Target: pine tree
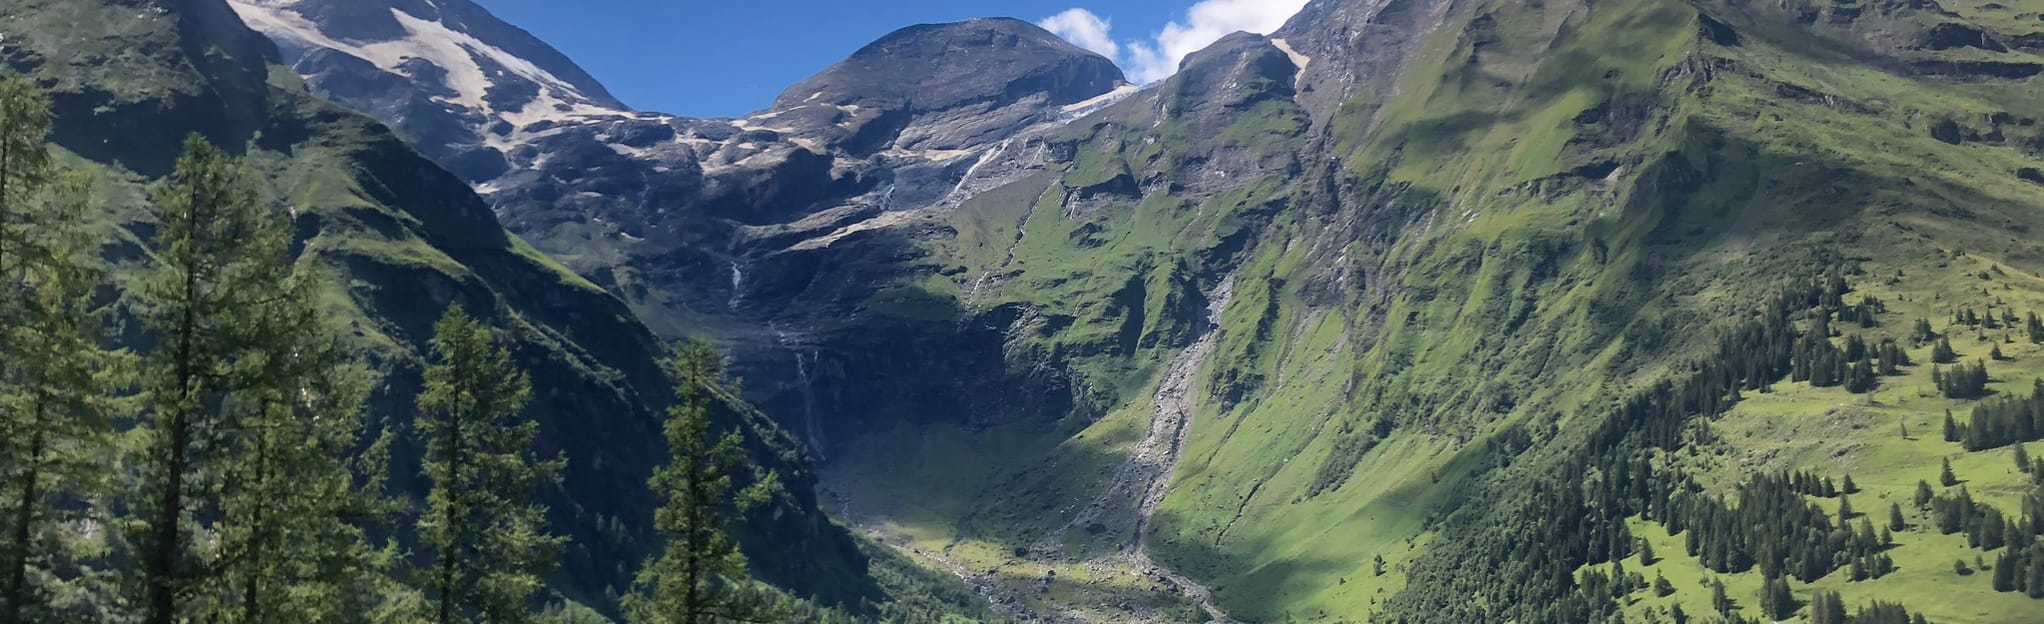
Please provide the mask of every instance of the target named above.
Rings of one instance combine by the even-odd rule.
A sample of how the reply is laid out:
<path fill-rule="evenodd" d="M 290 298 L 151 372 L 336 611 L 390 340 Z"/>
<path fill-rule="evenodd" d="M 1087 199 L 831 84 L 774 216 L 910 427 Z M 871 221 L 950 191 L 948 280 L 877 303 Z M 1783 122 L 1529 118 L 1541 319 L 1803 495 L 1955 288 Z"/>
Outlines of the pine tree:
<path fill-rule="evenodd" d="M 1675 589 L 1670 581 L 1662 574 L 1658 572 L 1653 584 L 1653 589 L 1656 596 L 1661 597 L 1665 597 L 1675 593 Z"/>
<path fill-rule="evenodd" d="M 1934 491 L 1927 481 L 1919 481 L 1914 498 L 1917 509 L 1927 509 L 1934 498 Z"/>
<path fill-rule="evenodd" d="M 1940 481 L 1942 485 L 1949 487 L 1957 485 L 1959 481 L 1952 469 L 1948 458 L 1942 458 L 1941 462 Z"/>
<path fill-rule="evenodd" d="M 1848 392 L 1859 394 L 1871 392 L 1876 388 L 1878 378 L 1871 360 L 1862 358 L 1855 360 L 1846 376 L 1845 386 Z"/>
<path fill-rule="evenodd" d="M 2027 317 L 2027 328 L 2030 341 L 2039 344 L 2044 344 L 2044 319 L 2041 319 L 2036 312 L 2030 312 Z"/>
<path fill-rule="evenodd" d="M 1841 491 L 1846 494 L 1850 494 L 1859 493 L 1860 489 L 1854 481 L 1849 473 L 1843 477 Z"/>
<path fill-rule="evenodd" d="M 1912 342 L 1918 345 L 1926 344 L 1939 337 L 1927 319 L 1920 318 L 1915 321 L 1912 329 L 1911 338 Z"/>
<path fill-rule="evenodd" d="M 1732 615 L 1733 605 L 1727 594 L 1722 579 L 1713 577 L 1711 585 L 1712 591 L 1712 603 L 1714 610 L 1723 615 Z"/>
<path fill-rule="evenodd" d="M 2028 453 L 2022 443 L 2015 443 L 2012 453 L 2013 460 L 2017 467 L 2018 471 L 2027 472 L 2030 468 L 2032 464 Z"/>
<path fill-rule="evenodd" d="M 1838 516 L 1842 526 L 1849 520 L 1855 516 L 1849 497 L 1842 494 L 1839 498 L 1839 505 Z"/>
<path fill-rule="evenodd" d="M 1769 617 L 1777 621 L 1788 619 L 1794 615 L 1798 607 L 1792 591 L 1786 579 L 1782 578 L 1771 578 L 1764 581 L 1760 597 L 1764 613 Z"/>
<path fill-rule="evenodd" d="M 2007 592 L 2020 590 L 2015 584 L 2014 577 L 2014 568 L 2007 553 L 2003 552 L 1999 557 L 1993 569 L 1992 582 L 1992 588 L 1998 592 Z"/>
<path fill-rule="evenodd" d="M 1952 346 L 1948 337 L 1939 337 L 1937 343 L 1933 346 L 1932 357 L 1933 364 L 1949 364 L 1957 361 L 1957 354 Z"/>
<path fill-rule="evenodd" d="M 425 388 L 418 400 L 421 416 L 417 425 L 424 451 L 422 471 L 432 486 L 418 524 L 420 547 L 428 556 L 420 571 L 420 584 L 430 592 L 438 624 L 462 621 L 517 622 L 526 620 L 526 607 L 563 540 L 544 533 L 545 507 L 530 501 L 538 489 L 564 467 L 565 459 L 538 461 L 531 450 L 538 425 L 521 415 L 530 396 L 530 381 L 512 363 L 509 351 L 494 344 L 489 330 L 455 304 L 436 322 L 432 346 L 434 362 L 425 372 Z"/>
<path fill-rule="evenodd" d="M 241 429 L 224 468 L 220 526 L 215 531 L 220 550 L 234 563 L 224 570 L 224 622 L 337 621 L 362 614 L 362 585 L 380 582 L 386 557 L 352 519 L 375 519 L 386 514 L 377 479 L 385 466 L 366 465 L 362 488 L 347 457 L 362 432 L 361 408 L 368 395 L 367 372 L 350 360 L 339 335 L 316 304 L 323 279 L 307 268 L 282 285 L 250 326 L 251 352 L 245 364 L 248 379 L 236 402 Z M 275 247 L 270 253 L 283 254 L 282 231 L 276 239 L 250 243 Z"/>
<path fill-rule="evenodd" d="M 1658 560 L 1650 540 L 1642 539 L 1639 542 L 1638 554 L 1640 559 L 1641 565 L 1648 566 L 1654 565 Z"/>
<path fill-rule="evenodd" d="M 665 433 L 672 457 L 670 464 L 658 469 L 648 484 L 664 504 L 656 511 L 655 528 L 667 538 L 666 549 L 643 568 L 635 581 L 635 592 L 625 600 L 625 611 L 633 624 L 709 624 L 715 622 L 761 622 L 774 620 L 774 612 L 764 595 L 751 586 L 744 557 L 729 534 L 742 512 L 769 499 L 778 483 L 771 474 L 738 492 L 732 492 L 735 477 L 752 469 L 738 431 L 713 434 L 709 410 L 723 375 L 720 357 L 706 341 L 690 340 L 678 345 L 666 364 L 675 379 L 677 403 L 669 409 Z"/>
<path fill-rule="evenodd" d="M 1842 599 L 1835 591 L 1821 590 L 1814 593 L 1810 602 L 1811 612 L 1810 624 L 1847 624 L 1849 621 Z"/>
<path fill-rule="evenodd" d="M 148 623 L 163 624 L 203 615 L 196 610 L 207 608 L 207 584 L 219 580 L 218 570 L 237 562 L 218 540 L 197 538 L 212 534 L 218 515 L 197 513 L 217 507 L 224 474 L 233 464 L 246 425 L 240 400 L 227 400 L 253 387 L 261 320 L 274 311 L 277 295 L 290 271 L 282 223 L 258 204 L 256 190 L 240 163 L 195 135 L 188 140 L 168 182 L 154 191 L 151 204 L 157 221 L 157 271 L 141 291 L 141 322 L 159 338 L 154 350 L 146 355 L 142 379 L 143 398 L 148 407 L 139 427 L 146 445 L 143 517 L 146 529 L 139 556 L 147 594 Z"/>
<path fill-rule="evenodd" d="M 1889 523 L 1889 529 L 1895 531 L 1902 531 L 1907 529 L 1907 524 L 1906 519 L 1901 509 L 1898 504 L 1891 504 Z"/>
<path fill-rule="evenodd" d="M 2025 575 L 2026 585 L 2026 594 L 2033 599 L 2044 599 L 2044 546 L 2033 546 L 2027 555 L 2028 567 Z"/>
<path fill-rule="evenodd" d="M 1946 409 L 1945 413 L 1943 433 L 1945 441 L 1950 442 L 1957 442 L 1961 441 L 1957 423 L 1950 409 Z M 1942 386 L 1942 380 L 1937 378 L 1935 367 L 1934 370 L 1934 385 Z"/>
<path fill-rule="evenodd" d="M 36 541 L 57 518 L 49 502 L 55 498 L 88 496 L 103 481 L 97 455 L 110 448 L 107 404 L 126 360 L 125 354 L 104 352 L 100 346 L 101 315 L 90 300 L 102 277 L 86 260 L 93 254 L 80 222 L 89 205 L 90 178 L 84 175 L 50 175 L 44 140 L 50 124 L 48 97 L 21 76 L 0 79 L 0 292 L 0 394 L 0 475 L 7 475 L 13 499 L 5 513 L 7 532 L 0 546 L 0 622 L 28 621 L 29 604 L 28 570 L 43 546 Z"/>

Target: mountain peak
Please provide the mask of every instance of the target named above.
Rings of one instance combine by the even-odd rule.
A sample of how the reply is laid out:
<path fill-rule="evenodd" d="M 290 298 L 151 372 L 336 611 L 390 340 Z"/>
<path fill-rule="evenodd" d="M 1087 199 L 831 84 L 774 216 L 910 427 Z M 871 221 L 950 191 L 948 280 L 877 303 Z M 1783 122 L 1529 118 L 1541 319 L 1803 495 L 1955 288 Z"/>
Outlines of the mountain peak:
<path fill-rule="evenodd" d="M 1126 84 L 1124 73 L 1110 60 L 1076 46 L 1029 22 L 1010 18 L 982 18 L 952 23 L 915 25 L 894 31 L 865 46 L 837 64 L 781 93 L 770 110 L 754 118 L 777 117 L 777 124 L 802 134 L 832 137 L 829 142 L 846 141 L 854 153 L 887 145 L 911 149 L 960 149 L 989 142 L 1062 107 L 1102 96 Z"/>
<path fill-rule="evenodd" d="M 773 108 L 788 109 L 819 101 L 840 105 L 905 107 L 915 111 L 937 111 L 985 100 L 1013 101 L 1036 95 L 1046 95 L 1053 104 L 1067 104 L 1092 98 L 1113 89 L 1126 78 L 1110 60 L 1077 47 L 1030 22 L 1009 18 L 980 18 L 960 22 L 917 25 L 899 29 L 859 49 L 843 61 L 781 93 Z"/>

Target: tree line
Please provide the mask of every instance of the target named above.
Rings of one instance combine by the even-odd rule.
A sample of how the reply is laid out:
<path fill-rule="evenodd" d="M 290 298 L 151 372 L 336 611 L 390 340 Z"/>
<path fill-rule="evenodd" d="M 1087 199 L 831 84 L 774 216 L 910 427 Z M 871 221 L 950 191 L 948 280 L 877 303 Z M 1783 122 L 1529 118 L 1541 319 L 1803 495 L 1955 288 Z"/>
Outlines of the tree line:
<path fill-rule="evenodd" d="M 25 78 L 10 75 L 0 83 L 0 479 L 0 622 L 101 621 L 260 623 L 277 622 L 525 622 L 536 618 L 535 603 L 564 538 L 548 534 L 539 493 L 569 461 L 534 451 L 537 424 L 523 414 L 532 387 L 490 325 L 456 303 L 435 324 L 412 432 L 427 493 L 417 509 L 388 484 L 396 431 L 371 436 L 364 417 L 372 377 L 321 306 L 333 283 L 314 259 L 294 257 L 289 219 L 263 202 L 256 177 L 243 161 L 193 135 L 169 176 L 149 192 L 151 269 L 124 296 L 114 295 L 86 215 L 94 208 L 91 176 L 60 167 L 46 145 L 51 123 L 49 98 Z M 666 547 L 643 566 L 624 609 L 634 623 L 765 622 L 784 613 L 748 573 L 729 532 L 743 511 L 774 492 L 775 480 L 749 463 L 738 432 L 715 432 L 709 413 L 725 381 L 715 353 L 703 342 L 687 342 L 667 360 L 678 401 L 668 412 L 664 433 L 673 456 L 648 483 L 661 505 L 653 522 Z"/>
<path fill-rule="evenodd" d="M 1703 418 L 1726 412 L 1750 392 L 1767 392 L 1782 379 L 1847 383 L 1860 362 L 1879 372 L 1907 365 L 1900 349 L 1848 339 L 1843 349 L 1833 342 L 1832 320 L 1843 319 L 1873 328 L 1884 305 L 1869 296 L 1848 304 L 1847 266 L 1779 290 L 1759 310 L 1722 332 L 1712 353 L 1600 410 L 1586 438 L 1562 459 L 1553 474 L 1511 491 L 1492 492 L 1479 504 L 1464 505 L 1443 521 L 1441 531 L 1480 537 L 1436 542 L 1409 570 L 1407 588 L 1387 602 L 1383 620 L 1402 623 L 1484 621 L 1547 623 L 1618 621 L 1618 609 L 1646 584 L 1632 582 L 1615 563 L 1636 553 L 1639 543 L 1626 526 L 1633 516 L 1656 521 L 1684 539 L 1685 547 L 1713 570 L 1727 573 L 1758 568 L 1765 579 L 1756 614 L 1745 613 L 1718 583 L 1714 605 L 1724 620 L 1736 622 L 1782 619 L 1799 609 L 1786 579 L 1814 579 L 1845 568 L 1856 579 L 1873 578 L 1894 568 L 1884 553 L 1893 538 L 1851 509 L 1847 491 L 1837 491 L 1841 510 L 1834 516 L 1804 498 L 1834 491 L 1807 475 L 1758 475 L 1737 487 L 1732 501 L 1708 493 L 1667 458 L 1673 452 L 1712 435 Z M 1922 621 L 1897 605 L 1874 604 L 1859 611 L 1866 622 Z M 1501 431 L 1493 449 L 1525 449 L 1523 425 Z M 1621 574 L 1576 574 L 1582 567 L 1609 563 Z M 1691 617 L 1677 609 L 1666 616 L 1683 623 Z"/>

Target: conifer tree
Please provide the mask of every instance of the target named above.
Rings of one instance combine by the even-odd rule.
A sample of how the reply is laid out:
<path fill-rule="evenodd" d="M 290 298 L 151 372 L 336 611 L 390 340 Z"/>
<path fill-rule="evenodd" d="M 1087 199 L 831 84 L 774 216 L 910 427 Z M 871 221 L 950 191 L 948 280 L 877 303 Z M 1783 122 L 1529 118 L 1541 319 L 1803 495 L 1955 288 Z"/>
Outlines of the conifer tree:
<path fill-rule="evenodd" d="M 1811 624 L 1848 624 L 1849 620 L 1841 597 L 1835 591 L 1821 590 L 1813 594 L 1810 605 L 1811 609 Z"/>
<path fill-rule="evenodd" d="M 1658 560 L 1653 548 L 1651 541 L 1646 539 L 1640 539 L 1638 554 L 1642 565 L 1649 566 L 1655 564 Z"/>
<path fill-rule="evenodd" d="M 489 329 L 455 304 L 437 321 L 432 342 L 433 364 L 427 368 L 425 389 L 417 401 L 421 412 L 417 426 L 424 452 L 422 471 L 431 487 L 418 527 L 421 550 L 427 555 L 419 580 L 434 602 L 434 622 L 522 622 L 528 620 L 527 603 L 542 586 L 541 578 L 564 540 L 544 533 L 545 507 L 532 501 L 538 489 L 564 467 L 565 459 L 538 461 L 532 449 L 538 425 L 522 415 L 531 393 L 528 377 L 514 366 L 508 350 L 494 344 Z"/>
<path fill-rule="evenodd" d="M 2026 594 L 2032 599 L 2044 599 L 2044 546 L 2032 546 L 2027 556 L 2028 564 L 2025 576 L 2026 584 Z"/>
<path fill-rule="evenodd" d="M 1936 343 L 1933 347 L 1932 356 L 1932 360 L 1934 364 L 1949 364 L 1957 361 L 1957 354 L 1955 350 L 1952 346 L 1948 337 L 1939 337 Z"/>
<path fill-rule="evenodd" d="M 1895 531 L 1899 531 L 1906 530 L 1908 526 L 1904 515 L 1898 504 L 1891 504 L 1889 523 L 1888 529 Z"/>
<path fill-rule="evenodd" d="M 655 528 L 667 538 L 666 549 L 643 568 L 635 581 L 636 591 L 625 602 L 626 613 L 633 624 L 707 624 L 723 622 L 766 622 L 774 620 L 776 611 L 749 579 L 744 557 L 730 534 L 740 513 L 769 499 L 777 483 L 771 474 L 740 491 L 732 492 L 735 476 L 752 468 L 739 433 L 732 431 L 714 435 L 708 412 L 723 375 L 720 357 L 707 342 L 692 339 L 679 344 L 666 364 L 675 381 L 676 404 L 669 409 L 665 430 L 672 463 L 658 469 L 648 484 L 663 502 L 655 517 Z"/>
<path fill-rule="evenodd" d="M 1952 469 L 1948 458 L 1942 458 L 1941 462 L 1940 481 L 1942 485 L 1949 487 L 1957 485 L 1959 481 Z"/>
<path fill-rule="evenodd" d="M 1764 580 L 1760 598 L 1763 612 L 1769 617 L 1776 621 L 1785 620 L 1793 616 L 1797 609 L 1797 604 L 1786 578 L 1771 578 Z"/>
<path fill-rule="evenodd" d="M 230 447 L 220 504 L 221 520 L 215 531 L 221 552 L 234 563 L 222 571 L 223 621 L 249 624 L 286 621 L 342 621 L 361 616 L 361 586 L 381 581 L 381 568 L 392 553 L 377 550 L 364 529 L 348 520 L 387 516 L 379 478 L 385 466 L 373 463 L 362 467 L 361 480 L 347 456 L 362 432 L 361 408 L 368 395 L 367 372 L 350 359 L 339 336 L 315 304 L 323 279 L 310 269 L 302 269 L 276 292 L 249 327 L 253 349 L 243 364 L 246 385 L 234 401 L 241 428 Z M 262 243 L 282 246 L 281 231 L 277 240 Z"/>
<path fill-rule="evenodd" d="M 1938 338 L 1938 334 L 1934 331 L 1927 319 L 1920 318 L 1915 321 L 1912 329 L 1911 338 L 1912 342 L 1919 346 L 1930 342 Z"/>
<path fill-rule="evenodd" d="M 283 224 L 259 205 L 256 190 L 240 163 L 195 135 L 188 140 L 168 182 L 154 192 L 151 203 L 158 225 L 156 239 L 158 268 L 141 292 L 143 324 L 159 337 L 154 350 L 145 357 L 142 382 L 147 409 L 139 427 L 146 444 L 143 519 L 146 529 L 139 557 L 147 591 L 147 622 L 161 624 L 202 616 L 208 597 L 201 584 L 219 579 L 218 570 L 233 563 L 218 540 L 199 539 L 211 534 L 219 514 L 200 514 L 220 505 L 221 479 L 237 459 L 246 413 L 232 397 L 251 388 L 263 316 L 272 313 L 290 270 Z"/>
<path fill-rule="evenodd" d="M 2044 344 L 2044 319 L 2041 319 L 2036 312 L 2030 312 L 2027 317 L 2027 329 L 2029 338 L 2032 343 Z"/>
<path fill-rule="evenodd" d="M 1733 606 L 1721 578 L 1713 577 L 1711 584 L 1712 592 L 1712 604 L 1715 611 L 1722 615 L 1732 615 Z"/>
<path fill-rule="evenodd" d="M 1927 481 L 1919 481 L 1914 498 L 1917 509 L 1927 509 L 1934 497 L 1934 491 Z"/>
<path fill-rule="evenodd" d="M 49 501 L 58 496 L 85 497 L 103 481 L 100 454 L 109 450 L 108 403 L 126 357 L 100 349 L 101 318 L 90 299 L 102 276 L 87 262 L 92 253 L 80 219 L 89 206 L 90 178 L 82 174 L 51 175 L 44 143 L 50 122 L 48 97 L 22 76 L 0 78 L 0 475 L 6 475 L 11 500 L 0 525 L 7 527 L 0 558 L 0 621 L 13 622 L 47 618 L 29 616 L 28 570 L 44 546 L 37 541 L 56 518 Z"/>

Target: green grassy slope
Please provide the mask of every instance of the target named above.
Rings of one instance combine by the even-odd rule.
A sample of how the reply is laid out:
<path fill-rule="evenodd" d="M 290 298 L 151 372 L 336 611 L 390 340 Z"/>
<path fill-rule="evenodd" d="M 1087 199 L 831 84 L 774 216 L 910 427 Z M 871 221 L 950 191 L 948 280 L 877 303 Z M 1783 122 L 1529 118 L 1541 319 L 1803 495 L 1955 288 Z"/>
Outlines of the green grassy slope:
<path fill-rule="evenodd" d="M 1860 22 L 1831 18 L 1833 6 L 1811 27 L 1795 23 L 1796 10 L 1637 1 L 1615 5 L 1477 6 L 1453 18 L 1433 39 L 1437 63 L 1407 71 L 1400 96 L 1377 113 L 1377 128 L 1350 159 L 1353 171 L 1434 195 L 1432 222 L 1385 254 L 1387 272 L 1400 282 L 1358 368 L 1355 388 L 1382 395 L 1350 403 L 1363 417 L 1396 419 L 1388 443 L 1364 455 L 1336 500 L 1364 510 L 1383 498 L 1357 486 L 1437 492 L 1473 462 L 1462 444 L 1514 423 L 1567 429 L 1594 394 L 1620 393 L 1695 350 L 1721 320 L 1746 311 L 1780 280 L 1816 274 L 1837 255 L 1865 261 L 1864 291 L 1898 303 L 1881 333 L 1905 332 L 1909 317 L 1948 318 L 1953 307 L 2005 301 L 2024 309 L 2037 298 L 2038 247 L 2027 224 L 2044 222 L 2037 189 L 2014 175 L 2036 157 L 2017 137 L 1953 145 L 1932 136 L 1939 120 L 2034 119 L 2035 87 L 2029 80 L 1923 75 L 1918 63 L 1946 56 L 1877 40 L 1906 38 L 1912 20 L 1949 20 L 1924 7 L 1872 6 Z M 1743 403 L 1718 427 L 1726 436 L 1713 467 L 1720 488 L 1766 470 L 1851 471 L 1877 501 L 1902 496 L 1957 448 L 1943 442 L 1907 451 L 1880 444 L 1900 418 L 1967 404 L 1922 396 L 1927 367 L 1867 398 L 1838 390 L 1790 389 Z M 1336 621 L 1370 611 L 1378 581 L 1345 588 L 1370 572 L 1363 555 L 1406 556 L 1410 525 L 1323 515 L 1271 539 L 1303 552 L 1354 551 L 1320 572 L 1221 567 L 1256 585 L 1242 594 L 1251 614 L 1326 614 Z M 1904 534 L 1895 555 L 1904 573 L 1843 587 L 1849 605 L 1877 598 L 1902 601 L 1939 621 L 2016 622 L 2044 615 L 2044 605 L 1950 573 L 1951 538 Z M 1372 464 L 1410 435 L 1464 451 L 1423 459 L 1425 482 Z M 2027 348 L 2007 348 L 2015 361 L 1990 365 L 1999 377 L 2026 388 L 2034 366 Z M 1994 470 L 2000 506 L 2011 509 L 2025 487 L 2007 470 Z M 1280 469 L 1256 495 L 1278 504 L 1289 495 Z M 1423 499 L 1407 515 L 1455 508 L 1455 499 Z M 1848 402 L 1866 415 L 1857 428 L 1836 423 Z M 1482 483 L 1507 488 L 1524 477 L 1492 470 Z M 1749 596 L 1760 584 L 1753 573 L 1727 581 Z M 1709 593 L 1678 581 L 1678 600 L 1697 601 Z M 1419 539 L 1484 539 L 1478 535 L 1420 533 Z M 1322 441 L 1332 461 L 1344 461 L 1338 441 Z M 1995 265 L 2007 268 L 2002 277 L 1981 280 Z M 2028 54 L 2010 51 L 2008 62 L 2029 62 Z"/>
<path fill-rule="evenodd" d="M 2039 59 L 2015 44 L 2000 52 L 1935 42 L 1936 24 L 1969 24 L 2006 43 L 2036 32 L 2038 5 L 1946 6 L 1915 3 L 1745 4 L 1634 0 L 1614 3 L 1467 3 L 1454 5 L 1398 73 L 1395 93 L 1359 96 L 1308 132 L 1282 114 L 1244 116 L 1237 135 L 1293 137 L 1280 150 L 1328 151 L 1343 167 L 1256 178 L 1191 207 L 1158 190 L 1076 214 L 1062 192 L 1152 176 L 1160 155 L 1230 133 L 1185 133 L 1167 121 L 1131 140 L 1086 143 L 1059 180 L 1014 194 L 1031 198 L 956 216 L 962 276 L 994 264 L 1006 279 L 997 292 L 959 296 L 1037 306 L 1060 323 L 1042 340 L 1069 354 L 1097 406 L 1083 422 L 1026 429 L 902 429 L 872 438 L 876 452 L 950 446 L 972 470 L 953 471 L 940 453 L 906 473 L 853 459 L 848 488 L 940 493 L 905 519 L 904 532 L 925 547 L 969 545 L 992 568 L 1006 549 L 1032 544 L 1097 488 L 1142 432 L 1160 363 L 1182 342 L 1156 341 L 1158 295 L 1207 286 L 1232 271 L 1235 289 L 1173 488 L 1150 530 L 1158 558 L 1214 587 L 1233 616 L 1252 621 L 1362 621 L 1407 587 L 1402 573 L 1442 551 L 1440 541 L 1486 538 L 1444 531 L 1450 514 L 1551 470 L 1611 399 L 1670 373 L 1780 285 L 1847 262 L 1862 268 L 1853 286 L 1891 304 L 1875 337 L 1898 335 L 1917 316 L 1944 325 L 1956 307 L 2044 308 L 2044 252 L 2031 228 L 2044 223 L 2044 193 L 2016 172 L 2039 166 L 2037 79 L 2020 76 Z M 1877 514 L 1950 456 L 1976 497 L 2013 511 L 2028 488 L 2000 451 L 1969 453 L 1939 439 L 1930 416 L 1971 404 L 1927 395 L 1929 367 L 1922 364 L 1868 396 L 1786 382 L 1741 404 L 1711 427 L 1720 439 L 1685 451 L 1683 463 L 1716 492 L 1766 470 L 1850 472 L 1867 490 L 1853 501 Z M 1853 607 L 1875 598 L 1900 601 L 1940 622 L 2033 622 L 2044 605 L 1952 573 L 1950 559 L 1984 555 L 1931 530 L 1898 533 L 1895 575 L 1858 583 L 1827 577 Z M 1656 540 L 1678 593 L 1628 606 L 1635 620 L 1676 599 L 1692 614 L 1707 611 L 1708 592 L 1677 539 L 1644 523 L 1637 533 Z M 2044 361 L 2033 346 L 2002 344 L 2009 361 L 1990 363 L 1996 388 L 2024 392 Z M 1536 432 L 1537 449 L 1509 469 L 1485 442 L 1511 428 Z M 1724 579 L 1748 603 L 1761 581 L 1749 572 Z M 1969 359 L 1987 351 L 1970 329 L 1956 342 Z M 1231 239 L 1229 225 L 1249 214 L 1254 234 Z M 968 292 L 969 280 L 932 283 L 933 292 Z M 1907 421 L 1915 439 L 1901 440 L 1896 422 Z"/>

